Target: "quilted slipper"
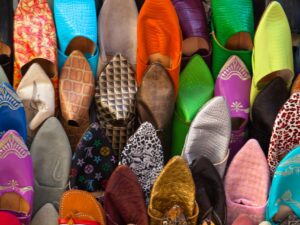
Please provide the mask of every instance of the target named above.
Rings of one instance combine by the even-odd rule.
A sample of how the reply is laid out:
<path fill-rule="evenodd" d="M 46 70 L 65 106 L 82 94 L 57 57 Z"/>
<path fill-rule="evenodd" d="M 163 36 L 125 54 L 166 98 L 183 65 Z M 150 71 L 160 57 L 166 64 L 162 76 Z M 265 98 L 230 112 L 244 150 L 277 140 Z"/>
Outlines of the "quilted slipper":
<path fill-rule="evenodd" d="M 176 155 L 180 155 L 182 151 L 187 133 L 188 133 L 189 127 L 200 108 L 213 96 L 214 82 L 212 76 L 208 67 L 204 61 L 199 55 L 194 55 L 181 73 L 180 77 L 179 86 L 178 96 L 176 102 L 175 114 L 173 119 L 172 144 L 172 148 L 171 152 L 173 156 Z"/>
<path fill-rule="evenodd" d="M 199 213 L 199 209 L 195 199 L 195 186 L 191 172 L 188 166 L 182 158 L 178 156 L 174 156 L 176 157 L 171 158 L 162 171 L 159 176 L 156 180 L 154 184 L 151 192 L 150 203 L 148 209 L 148 214 L 150 218 L 150 224 L 153 225 L 176 222 L 189 224 L 196 225 L 197 219 Z"/>
<path fill-rule="evenodd" d="M 142 79 L 149 64 L 154 63 L 159 63 L 163 65 L 172 79 L 176 94 L 178 90 L 178 85 L 180 68 L 182 47 L 182 41 L 180 25 L 177 15 L 171 0 L 145 0 L 142 8 L 138 16 L 137 39 L 137 71 L 136 77 L 138 85 L 141 86 Z"/>
<path fill-rule="evenodd" d="M 132 67 L 128 62 L 127 59 L 120 54 L 116 54 L 113 58 L 97 78 L 96 85 L 95 97 L 97 109 L 97 118 L 102 128 L 105 129 L 105 134 L 112 145 L 113 150 L 119 154 L 123 149 L 127 140 L 135 131 L 136 109 L 136 97 L 137 87 L 135 79 L 135 73 Z"/>
<path fill-rule="evenodd" d="M 209 31 L 204 6 L 202 0 L 198 1 L 199 0 L 172 0 L 174 6 L 178 15 L 182 31 L 183 39 L 182 52 L 183 56 L 182 61 L 184 65 L 182 67 L 188 62 L 192 55 L 196 53 L 200 55 L 204 59 L 206 63 L 210 66 L 211 47 L 209 36 Z"/>
<path fill-rule="evenodd" d="M 0 225 L 22 225 L 21 223 L 16 216 L 8 212 L 0 212 Z"/>
<path fill-rule="evenodd" d="M 91 68 L 88 62 L 84 56 L 80 51 L 73 51 L 70 55 L 62 68 L 59 83 L 60 104 L 61 108 L 61 120 L 63 125 L 70 140 L 71 146 L 74 152 L 81 137 L 89 125 L 90 121 L 89 114 L 89 109 L 92 103 L 95 87 L 95 83 Z"/>
<path fill-rule="evenodd" d="M 119 165 L 113 173 L 110 178 L 105 192 L 104 203 L 104 208 L 107 215 L 107 225 L 124 224 L 131 224 L 148 225 L 148 219 L 147 212 L 144 199 L 144 195 L 141 188 L 137 178 L 130 168 L 124 165 Z"/>
<path fill-rule="evenodd" d="M 273 128 L 274 122 L 279 111 L 283 105 L 289 97 L 289 92 L 286 86 L 284 80 L 280 77 L 278 77 L 273 80 L 264 88 L 262 90 L 256 97 L 252 107 L 252 121 L 250 131 L 250 136 L 258 141 L 260 145 L 265 153 L 265 155 L 268 155 L 269 146 Z"/>
<path fill-rule="evenodd" d="M 294 75 L 291 33 L 286 16 L 279 2 L 273 1 L 268 6 L 263 15 L 256 32 L 254 42 L 254 48 L 252 57 L 253 71 L 253 75 L 250 98 L 250 102 L 251 108 L 258 93 L 271 81 L 276 77 L 282 77 L 286 84 L 287 88 L 289 88 L 292 82 Z"/>
<path fill-rule="evenodd" d="M 231 225 L 238 216 L 242 214 L 246 214 L 253 220 L 254 224 L 260 223 L 265 217 L 265 211 L 268 199 L 269 184 L 270 176 L 268 165 L 264 154 L 258 143 L 255 139 L 250 139 L 234 157 L 227 171 L 224 183 L 226 196 L 227 212 L 227 224 Z"/>
<path fill-rule="evenodd" d="M 121 158 L 120 163 L 127 166 L 132 169 L 136 176 L 137 176 L 138 180 L 142 187 L 145 196 L 146 204 L 150 203 L 149 202 L 150 192 L 153 184 L 163 168 L 164 164 L 163 150 L 162 149 L 161 143 L 157 135 L 156 131 L 151 123 L 147 122 L 141 124 L 135 133 L 129 138 L 125 147 L 121 154 Z M 139 157 L 137 162 L 136 157 Z"/>
<path fill-rule="evenodd" d="M 53 205 L 49 203 L 47 203 L 36 213 L 30 225 L 42 225 L 40 224 L 47 225 L 53 225 L 57 224 L 58 218 L 58 213 Z"/>
<path fill-rule="evenodd" d="M 215 166 L 221 177 L 223 177 L 225 170 L 229 154 L 229 146 L 231 131 L 231 123 L 229 111 L 225 99 L 222 97 L 215 97 L 207 102 L 199 111 L 192 122 L 187 135 L 182 153 L 183 158 L 191 165 L 193 161 L 204 156 L 208 158 L 213 164 Z"/>
<path fill-rule="evenodd" d="M 232 127 L 231 138 L 229 148 L 230 149 L 229 162 L 231 161 L 233 157 L 240 149 L 245 143 L 247 139 L 247 127 L 249 119 L 250 96 L 251 78 L 249 73 L 244 63 L 236 56 L 231 56 L 227 61 L 221 70 L 217 78 L 214 93 L 215 91 L 215 96 L 223 96 L 225 99 L 230 110 L 231 122 Z"/>
<path fill-rule="evenodd" d="M 167 72 L 162 65 L 156 63 L 149 66 L 144 76 L 140 87 L 138 90 L 136 97 L 138 114 L 140 122 L 150 122 L 155 128 L 162 143 L 165 155 L 165 159 L 169 157 L 170 153 L 170 136 L 171 122 L 173 117 L 175 102 L 175 91 L 173 86 L 172 81 Z"/>
<path fill-rule="evenodd" d="M 11 83 L 13 82 L 13 13 L 14 15 L 13 8 L 13 2 L 11 1 L 1 0 L 0 3 L 1 7 L 0 8 L 0 15 L 2 15 L 0 21 L 0 66 L 3 68 Z"/>
<path fill-rule="evenodd" d="M 44 204 L 49 203 L 53 204 L 58 210 L 60 199 L 67 186 L 68 182 L 71 162 L 71 150 L 69 142 L 65 132 L 59 121 L 54 117 L 47 119 L 40 128 L 35 137 L 31 146 L 31 152 L 35 177 L 34 209 L 33 210 L 35 214 Z"/>
<path fill-rule="evenodd" d="M 297 186 L 299 179 L 299 171 L 300 165 L 299 161 L 300 155 L 300 147 L 297 147 L 287 154 L 278 165 L 275 171 L 270 191 L 269 199 L 266 212 L 266 220 L 270 222 L 272 225 L 279 224 L 294 224 L 287 221 L 284 223 L 283 221 L 294 214 L 298 218 L 300 218 L 300 212 L 299 208 L 300 194 L 299 190 Z M 291 220 L 292 218 L 288 218 Z"/>
<path fill-rule="evenodd" d="M 213 165 L 207 158 L 203 157 L 194 161 L 190 167 L 192 173 L 196 188 L 196 200 L 198 204 L 200 211 L 199 210 L 198 224 L 204 224 L 205 221 L 207 224 L 224 225 L 226 224 L 226 206 L 225 193 L 222 179 Z"/>
<path fill-rule="evenodd" d="M 111 59 L 115 54 L 119 53 L 126 57 L 134 69 L 136 68 L 136 60 L 137 38 L 137 21 L 138 13 L 136 5 L 134 1 L 130 0 L 111 0 L 109 1 L 104 1 L 99 17 L 98 22 L 99 44 L 101 51 L 101 55 L 99 61 L 98 70 L 98 74 L 102 72 L 105 66 Z"/>
<path fill-rule="evenodd" d="M 49 117 L 54 116 L 55 112 L 55 94 L 53 86 L 50 79 L 44 71 L 42 67 L 37 63 L 33 63 L 27 71 L 20 83 L 17 90 L 17 93 L 23 104 L 25 109 L 26 115 L 27 129 L 28 139 L 28 143 L 31 143 L 34 136 L 36 132 L 38 127 Z"/>
<path fill-rule="evenodd" d="M 9 84 L 5 82 L 0 84 L 0 138 L 6 131 L 10 130 L 14 130 L 18 132 L 22 137 L 25 142 L 27 141 L 27 134 L 26 119 L 24 107 L 21 100 L 19 98 L 10 84 Z"/>
<path fill-rule="evenodd" d="M 57 59 L 57 48 L 55 28 L 54 22 L 52 17 L 52 13 L 48 5 L 47 0 L 20 0 L 17 8 L 15 12 L 14 23 L 14 52 L 15 50 L 14 58 L 14 87 L 16 90 L 22 78 L 33 63 L 38 63 L 44 70 L 52 82 L 56 93 L 56 106 L 58 106 L 58 82 Z"/>
<path fill-rule="evenodd" d="M 84 54 L 88 61 L 93 72 L 94 77 L 96 78 L 97 67 L 99 55 L 99 50 L 97 46 L 97 19 L 95 1 L 93 0 L 73 0 L 71 7 L 69 0 L 54 0 L 54 15 L 57 32 L 58 46 L 58 67 L 60 71 L 65 63 L 69 55 L 75 50 L 80 51 Z M 76 19 L 80 17 L 80 20 Z"/>
<path fill-rule="evenodd" d="M 300 130 L 300 125 L 298 122 L 300 118 L 300 92 L 293 94 L 285 103 L 282 107 L 277 116 L 274 123 L 273 128 L 272 135 L 270 141 L 269 149 L 268 154 L 268 161 L 270 168 L 272 174 L 273 174 L 278 164 L 284 156 L 294 148 L 300 144 L 300 138 L 299 134 Z"/>
<path fill-rule="evenodd" d="M 97 201 L 93 195 L 88 192 L 77 190 L 71 190 L 64 193 L 61 199 L 60 205 L 59 216 L 58 224 L 62 225 L 73 224 L 81 224 L 98 225 L 102 225 L 106 224 L 105 219 L 105 213 L 101 205 Z"/>
<path fill-rule="evenodd" d="M 70 183 L 72 189 L 78 189 L 85 190 L 91 192 L 97 192 L 104 191 L 106 187 L 109 178 L 116 167 L 118 163 L 117 157 L 114 153 L 112 149 L 111 145 L 108 140 L 105 136 L 105 131 L 101 129 L 99 123 L 95 122 L 90 125 L 83 135 L 77 146 L 76 150 L 72 158 L 71 174 Z"/>
<path fill-rule="evenodd" d="M 9 212 L 15 215 L 20 220 L 21 224 L 28 225 L 30 221 L 32 213 L 32 208 L 34 188 L 32 161 L 30 154 L 21 136 L 15 131 L 10 130 L 4 134 L 4 135 L 0 140 L 0 173 L 6 175 L 0 177 L 0 211 L 4 211 Z"/>

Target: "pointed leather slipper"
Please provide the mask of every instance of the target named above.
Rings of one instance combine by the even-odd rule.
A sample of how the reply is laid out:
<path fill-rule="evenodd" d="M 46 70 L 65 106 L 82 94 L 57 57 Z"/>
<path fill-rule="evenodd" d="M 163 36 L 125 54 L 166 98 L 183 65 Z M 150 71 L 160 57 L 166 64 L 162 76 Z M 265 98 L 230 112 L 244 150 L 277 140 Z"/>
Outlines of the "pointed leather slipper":
<path fill-rule="evenodd" d="M 180 156 L 176 156 L 171 158 L 162 171 L 159 176 L 156 180 L 154 184 L 151 192 L 150 203 L 148 209 L 148 214 L 150 218 L 150 225 L 157 225 L 167 223 L 172 223 L 176 222 L 189 224 L 196 225 L 197 219 L 199 213 L 199 209 L 197 204 L 195 200 L 195 186 L 191 172 L 188 166 L 184 160 Z"/>
<path fill-rule="evenodd" d="M 51 117 L 44 122 L 35 137 L 31 146 L 31 151 L 35 177 L 34 212 L 37 212 L 45 203 L 52 203 L 58 210 L 60 199 L 68 184 L 69 174 L 72 154 L 69 142 L 66 134 L 60 123 L 55 117 Z"/>
<path fill-rule="evenodd" d="M 188 132 L 190 125 L 200 108 L 213 96 L 214 82 L 212 76 L 208 67 L 203 60 L 199 55 L 194 55 L 185 68 L 181 73 L 180 77 L 179 86 L 178 96 L 176 102 L 175 114 L 173 119 L 172 142 L 172 155 L 181 155 L 186 136 Z"/>
<path fill-rule="evenodd" d="M 265 217 L 265 211 L 268 199 L 269 184 L 270 176 L 268 165 L 264 154 L 258 143 L 255 139 L 250 139 L 235 156 L 228 168 L 224 182 L 225 188 L 227 208 L 227 224 L 232 224 L 237 217 L 242 214 L 246 214 L 253 220 L 254 224 L 260 223 Z"/>
<path fill-rule="evenodd" d="M 231 124 L 229 111 L 225 99 L 222 97 L 215 97 L 207 102 L 199 111 L 193 121 L 191 125 L 185 141 L 184 147 L 182 153 L 183 158 L 191 165 L 193 161 L 204 156 L 208 158 L 213 164 L 215 166 L 221 177 L 223 177 L 225 170 L 229 154 L 229 146 L 231 130 Z"/>
<path fill-rule="evenodd" d="M 119 165 L 116 169 L 109 180 L 105 193 L 104 202 L 104 208 L 107 215 L 107 225 L 124 224 L 131 224 L 148 225 L 148 219 L 143 192 L 137 178 L 130 168 L 124 165 Z"/>
<path fill-rule="evenodd" d="M 40 224 L 47 225 L 52 225 L 57 224 L 58 218 L 58 213 L 53 205 L 49 203 L 47 203 L 36 213 L 30 225 L 42 225 Z"/>

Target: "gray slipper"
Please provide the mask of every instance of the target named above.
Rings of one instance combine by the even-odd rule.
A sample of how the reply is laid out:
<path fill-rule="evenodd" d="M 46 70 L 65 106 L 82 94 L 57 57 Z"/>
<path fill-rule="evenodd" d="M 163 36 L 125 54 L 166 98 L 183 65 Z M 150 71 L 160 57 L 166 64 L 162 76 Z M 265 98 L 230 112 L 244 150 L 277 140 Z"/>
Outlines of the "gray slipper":
<path fill-rule="evenodd" d="M 58 220 L 58 213 L 53 205 L 49 203 L 47 203 L 36 213 L 30 225 L 56 225 Z"/>
<path fill-rule="evenodd" d="M 35 178 L 33 214 L 37 212 L 45 203 L 52 203 L 58 210 L 60 199 L 67 186 L 70 170 L 72 153 L 68 138 L 63 128 L 58 120 L 54 117 L 51 117 L 46 120 L 39 130 L 34 139 L 31 146 L 31 152 L 33 163 Z"/>

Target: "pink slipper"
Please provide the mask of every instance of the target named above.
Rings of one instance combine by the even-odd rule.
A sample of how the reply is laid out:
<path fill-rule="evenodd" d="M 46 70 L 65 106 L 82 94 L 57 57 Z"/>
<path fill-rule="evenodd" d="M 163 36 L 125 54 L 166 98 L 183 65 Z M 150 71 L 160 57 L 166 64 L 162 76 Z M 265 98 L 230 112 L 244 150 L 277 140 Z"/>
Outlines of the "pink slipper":
<path fill-rule="evenodd" d="M 266 207 L 268 198 L 269 184 L 269 168 L 263 151 L 255 139 L 250 139 L 234 157 L 228 169 L 224 182 L 227 207 L 227 224 L 231 225 L 233 222 L 239 215 L 244 214 L 248 215 L 253 221 L 255 225 L 264 220 Z"/>
<path fill-rule="evenodd" d="M 254 225 L 253 221 L 247 216 L 247 215 L 243 214 L 241 215 L 234 221 L 232 225 Z"/>
<path fill-rule="evenodd" d="M 271 173 L 273 174 L 278 164 L 285 155 L 297 146 L 300 146 L 300 92 L 292 94 L 290 98 L 288 99 L 279 112 L 274 122 L 272 134 L 269 147 L 268 156 L 268 161 Z"/>

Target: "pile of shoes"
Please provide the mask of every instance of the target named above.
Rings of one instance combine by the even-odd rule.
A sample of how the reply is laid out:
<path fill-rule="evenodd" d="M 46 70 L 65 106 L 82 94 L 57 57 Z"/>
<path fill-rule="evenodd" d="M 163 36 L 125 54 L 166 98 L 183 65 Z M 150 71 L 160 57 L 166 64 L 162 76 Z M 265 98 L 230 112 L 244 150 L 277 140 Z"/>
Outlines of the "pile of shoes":
<path fill-rule="evenodd" d="M 0 225 L 182 225 L 276 225 L 300 224 L 300 71 L 300 1 L 294 0 L 142 0 L 0 0 L 0 121 Z"/>

